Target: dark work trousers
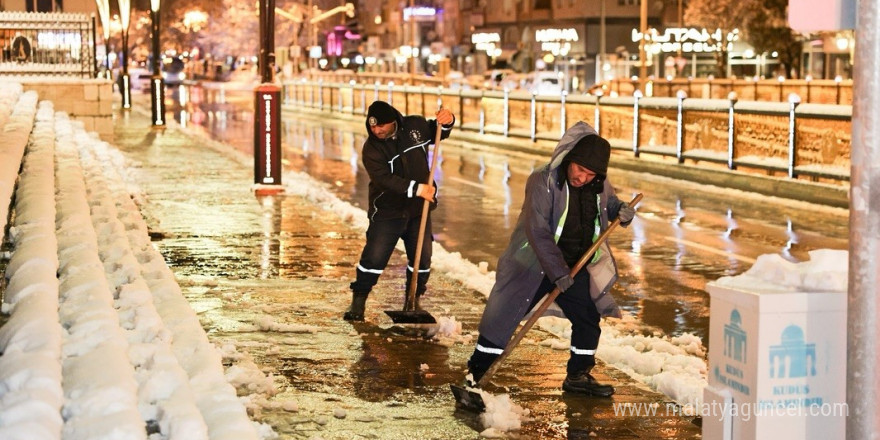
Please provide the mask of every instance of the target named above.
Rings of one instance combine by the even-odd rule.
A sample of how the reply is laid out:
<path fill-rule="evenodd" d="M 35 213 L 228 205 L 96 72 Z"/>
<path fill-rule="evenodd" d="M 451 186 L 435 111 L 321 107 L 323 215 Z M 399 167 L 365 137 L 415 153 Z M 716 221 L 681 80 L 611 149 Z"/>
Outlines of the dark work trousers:
<path fill-rule="evenodd" d="M 371 221 L 366 232 L 366 243 L 363 249 L 356 272 L 356 280 L 349 285 L 354 293 L 369 293 L 378 280 L 386 266 L 399 239 L 403 240 L 407 258 L 406 293 L 409 290 L 421 219 L 420 217 Z M 426 290 L 426 286 L 430 273 L 432 250 L 431 218 L 428 216 L 419 264 L 419 273 L 417 287 L 417 295 L 422 295 Z"/>
<path fill-rule="evenodd" d="M 599 324 L 601 317 L 590 295 L 589 288 L 589 275 L 586 270 L 582 270 L 574 277 L 574 284 L 567 290 L 558 296 L 555 301 L 563 311 L 567 319 L 572 323 L 571 350 L 570 356 L 567 366 L 567 373 L 572 374 L 591 369 L 595 364 L 595 352 L 597 348 L 601 331 Z M 475 350 L 468 363 L 469 371 L 474 375 L 474 381 L 478 381 L 485 372 L 503 351 L 504 347 L 500 347 L 480 335 Z M 540 299 L 551 292 L 556 286 L 545 276 L 531 301 L 530 311 Z"/>

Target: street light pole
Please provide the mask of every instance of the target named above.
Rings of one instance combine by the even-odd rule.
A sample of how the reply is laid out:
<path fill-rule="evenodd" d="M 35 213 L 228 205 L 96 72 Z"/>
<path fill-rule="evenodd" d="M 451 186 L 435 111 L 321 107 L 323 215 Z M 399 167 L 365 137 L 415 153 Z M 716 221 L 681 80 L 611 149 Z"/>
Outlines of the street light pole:
<path fill-rule="evenodd" d="M 260 27 L 260 55 L 259 64 L 261 75 L 261 83 L 255 90 L 254 145 L 255 195 L 260 196 L 267 196 L 283 192 L 281 173 L 281 149 L 280 140 L 281 88 L 273 82 L 274 78 L 275 57 L 274 50 L 274 22 L 275 0 L 261 0 L 259 17 Z"/>
<path fill-rule="evenodd" d="M 646 49 L 645 48 L 648 29 L 647 26 L 647 0 L 641 0 L 640 5 L 640 26 L 641 38 L 639 44 L 640 59 L 639 64 L 639 88 L 645 93 L 644 87 L 646 82 L 647 74 Z"/>
<path fill-rule="evenodd" d="M 411 69 L 410 67 L 411 81 L 414 85 L 414 79 L 416 74 L 416 70 L 415 45 L 416 45 L 415 36 L 416 35 L 415 28 L 414 0 L 409 0 L 409 9 L 410 31 L 410 51 Z"/>
<path fill-rule="evenodd" d="M 122 80 L 121 84 L 122 100 L 122 105 L 123 109 L 131 109 L 131 93 L 130 80 L 128 72 L 128 55 L 129 49 L 128 45 L 129 37 L 129 30 L 131 11 L 131 0 L 118 0 L 122 30 L 122 43 L 123 47 L 122 58 Z"/>
<path fill-rule="evenodd" d="M 109 0 L 96 0 L 98 14 L 101 20 L 102 28 L 102 32 L 105 48 L 105 65 L 106 69 L 104 73 L 107 79 L 112 80 L 112 76 L 109 57 L 110 51 L 109 47 L 110 29 L 110 11 Z"/>
<path fill-rule="evenodd" d="M 604 81 L 603 71 L 606 54 L 606 5 L 605 0 L 600 0 L 600 28 L 599 32 L 600 34 L 599 55 L 597 61 L 595 83 L 600 83 Z"/>
<path fill-rule="evenodd" d="M 155 126 L 165 126 L 165 121 L 164 83 L 161 75 L 160 66 L 161 53 L 160 48 L 160 0 L 151 0 L 151 22 L 152 44 L 152 59 L 151 94 L 152 124 Z"/>

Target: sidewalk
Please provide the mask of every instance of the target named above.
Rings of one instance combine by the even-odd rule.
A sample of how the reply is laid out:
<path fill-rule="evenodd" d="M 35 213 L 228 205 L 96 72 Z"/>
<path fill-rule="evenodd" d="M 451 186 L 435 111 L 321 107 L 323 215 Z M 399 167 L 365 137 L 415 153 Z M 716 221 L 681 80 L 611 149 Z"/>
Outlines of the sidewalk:
<path fill-rule="evenodd" d="M 213 343 L 240 356 L 250 357 L 275 384 L 249 385 L 252 417 L 272 425 L 281 438 L 373 438 L 464 439 L 479 438 L 482 427 L 477 416 L 455 409 L 448 384 L 461 381 L 484 302 L 482 295 L 439 273 L 433 275 L 423 306 L 437 317 L 452 317 L 462 325 L 462 341 L 435 341 L 423 330 L 394 326 L 382 310 L 396 310 L 402 306 L 404 258 L 397 252 L 368 303 L 367 322 L 352 324 L 339 319 L 350 301 L 348 287 L 363 241 L 363 231 L 355 226 L 363 219 L 343 219 L 300 194 L 256 199 L 249 189 L 253 180 L 252 160 L 224 146 L 184 133 L 176 125 L 163 129 L 151 128 L 148 114 L 134 111 L 118 117 L 114 142 L 137 167 L 130 171 L 145 195 L 141 207 L 156 245 L 172 269 Z M 531 417 L 512 438 L 699 438 L 700 427 L 666 409 L 670 399 L 649 390 L 620 371 L 599 366 L 598 379 L 614 384 L 618 391 L 611 400 L 562 395 L 560 386 L 568 353 L 537 344 L 550 336 L 535 328 L 495 377 L 496 393 L 509 392 L 516 403 L 531 411 Z M 614 415 L 623 403 L 629 415 Z M 653 410 L 657 415 L 634 414 Z"/>

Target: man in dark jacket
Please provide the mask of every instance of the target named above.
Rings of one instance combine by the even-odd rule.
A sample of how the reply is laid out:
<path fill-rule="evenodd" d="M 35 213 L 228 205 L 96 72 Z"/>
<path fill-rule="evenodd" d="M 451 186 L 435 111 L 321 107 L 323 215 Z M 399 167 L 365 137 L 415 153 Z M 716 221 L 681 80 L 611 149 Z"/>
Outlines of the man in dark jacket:
<path fill-rule="evenodd" d="M 479 380 L 503 351 L 519 323 L 536 304 L 557 286 L 561 292 L 555 302 L 572 324 L 571 351 L 563 387 L 565 391 L 607 397 L 614 393 L 613 387 L 598 383 L 591 374 L 601 331 L 599 324 L 602 316 L 620 317 L 620 310 L 608 292 L 617 278 L 617 268 L 607 243 L 602 245 L 587 265 L 572 278 L 570 271 L 612 220 L 619 218 L 625 227 L 632 221 L 635 211 L 617 197 L 606 177 L 610 154 L 610 144 L 585 122 L 578 122 L 566 131 L 556 148 L 549 164 L 533 172 L 527 180 L 523 207 L 508 247 L 498 262 L 496 278 L 480 323 L 477 344 L 468 364 L 471 387 Z"/>
<path fill-rule="evenodd" d="M 350 284 L 353 302 L 344 315 L 344 320 L 363 321 L 366 300 L 388 262 L 398 240 L 403 239 L 408 262 L 406 288 L 409 292 L 424 200 L 431 202 L 431 209 L 435 208 L 437 191 L 434 182 L 428 182 L 430 171 L 428 156 L 429 145 L 435 141 L 437 130 L 441 130 L 441 140 L 448 137 L 455 120 L 453 113 L 442 107 L 433 121 L 417 115 L 404 116 L 387 102 L 375 101 L 369 106 L 366 123 L 368 137 L 362 149 L 363 164 L 370 178 L 367 239 L 356 270 L 356 280 Z M 432 245 L 431 219 L 429 214 L 426 225 L 418 270 L 417 299 L 425 292 L 430 272 Z"/>

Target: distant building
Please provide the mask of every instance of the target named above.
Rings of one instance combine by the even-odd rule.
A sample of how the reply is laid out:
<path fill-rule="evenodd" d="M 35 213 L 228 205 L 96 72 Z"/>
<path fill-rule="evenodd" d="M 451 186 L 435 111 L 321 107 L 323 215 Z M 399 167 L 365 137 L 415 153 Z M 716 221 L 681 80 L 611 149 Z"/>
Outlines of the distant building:
<path fill-rule="evenodd" d="M 0 2 L 0 11 L 43 12 L 60 12 L 83 13 L 94 13 L 98 9 L 94 0 L 4 0 Z"/>

